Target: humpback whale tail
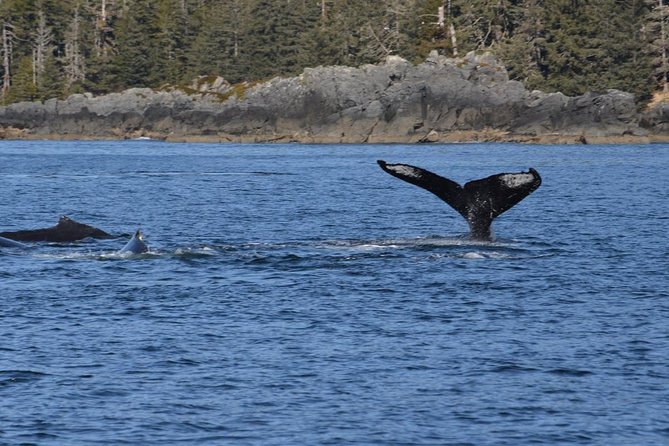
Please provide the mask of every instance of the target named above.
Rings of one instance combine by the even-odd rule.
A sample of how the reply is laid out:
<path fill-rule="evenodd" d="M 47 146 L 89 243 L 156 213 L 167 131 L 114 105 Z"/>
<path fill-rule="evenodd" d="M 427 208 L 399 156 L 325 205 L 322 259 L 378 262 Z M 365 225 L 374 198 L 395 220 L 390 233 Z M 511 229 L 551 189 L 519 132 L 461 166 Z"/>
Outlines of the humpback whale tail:
<path fill-rule="evenodd" d="M 490 176 L 486 178 L 471 181 L 462 186 L 452 180 L 445 178 L 421 168 L 404 164 L 389 164 L 382 160 L 377 160 L 378 165 L 390 175 L 425 189 L 439 197 L 465 218 L 469 225 L 472 238 L 480 240 L 491 240 L 491 231 L 490 226 L 495 218 L 515 205 L 539 187 L 541 183 L 541 177 L 535 169 L 530 168 L 528 172 L 510 173 L 502 173 Z"/>
<path fill-rule="evenodd" d="M 147 245 L 144 241 L 143 235 L 140 229 L 138 229 L 133 236 L 123 248 L 118 252 L 125 253 L 140 254 L 148 252 L 149 249 Z"/>

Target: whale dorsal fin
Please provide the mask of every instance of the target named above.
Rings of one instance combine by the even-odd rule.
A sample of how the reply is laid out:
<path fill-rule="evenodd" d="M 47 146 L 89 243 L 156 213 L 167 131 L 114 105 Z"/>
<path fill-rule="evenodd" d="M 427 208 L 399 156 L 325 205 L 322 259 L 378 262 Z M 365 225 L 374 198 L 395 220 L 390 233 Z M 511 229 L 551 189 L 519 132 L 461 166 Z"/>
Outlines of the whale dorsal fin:
<path fill-rule="evenodd" d="M 59 218 L 58 224 L 57 222 L 57 227 L 64 227 L 74 225 L 76 222 L 67 216 L 64 215 Z"/>

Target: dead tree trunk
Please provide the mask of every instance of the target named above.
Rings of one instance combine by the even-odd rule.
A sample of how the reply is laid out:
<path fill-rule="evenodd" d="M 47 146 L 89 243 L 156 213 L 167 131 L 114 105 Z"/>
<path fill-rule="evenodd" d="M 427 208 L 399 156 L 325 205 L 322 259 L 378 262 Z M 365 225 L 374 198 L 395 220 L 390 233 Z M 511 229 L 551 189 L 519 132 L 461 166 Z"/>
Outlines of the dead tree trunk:
<path fill-rule="evenodd" d="M 663 93 L 665 94 L 669 93 L 669 63 L 667 53 L 667 20 L 669 16 L 669 6 L 663 5 L 663 0 L 658 0 L 658 7 L 660 26 L 661 57 L 660 68 L 662 76 L 662 85 Z"/>
<path fill-rule="evenodd" d="M 38 88 L 41 87 L 42 79 L 46 70 L 46 61 L 49 49 L 53 39 L 51 31 L 47 26 L 44 12 L 40 10 L 38 13 L 38 20 L 33 49 L 33 85 Z"/>
<path fill-rule="evenodd" d="M 112 35 L 112 29 L 110 25 L 110 17 L 112 13 L 110 10 L 114 5 L 113 0 L 101 0 L 100 5 L 100 9 L 94 11 L 95 15 L 95 26 L 94 49 L 96 57 L 107 57 L 113 48 Z"/>
<path fill-rule="evenodd" d="M 458 55 L 458 47 L 454 23 L 451 6 L 451 0 L 447 0 L 447 12 L 449 24 L 448 32 L 451 40 L 451 44 L 453 53 L 453 57 Z"/>
<path fill-rule="evenodd" d="M 13 44 L 14 35 L 11 24 L 4 22 L 2 29 L 2 46 L 3 68 L 3 79 L 1 92 L 3 100 L 8 94 L 11 84 L 11 68 Z"/>
<path fill-rule="evenodd" d="M 80 32 L 80 16 L 77 8 L 65 38 L 65 65 L 64 69 L 66 76 L 66 82 L 67 88 L 71 87 L 74 83 L 85 79 L 85 72 L 84 59 L 81 53 L 79 38 Z"/>

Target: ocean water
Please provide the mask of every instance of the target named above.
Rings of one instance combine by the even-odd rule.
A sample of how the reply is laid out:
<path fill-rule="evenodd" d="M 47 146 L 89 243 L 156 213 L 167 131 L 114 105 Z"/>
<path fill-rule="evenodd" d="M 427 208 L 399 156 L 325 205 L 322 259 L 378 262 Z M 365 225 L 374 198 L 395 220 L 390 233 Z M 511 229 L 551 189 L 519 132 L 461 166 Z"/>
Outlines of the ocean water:
<path fill-rule="evenodd" d="M 118 235 L 118 239 L 35 245 L 31 251 L 0 247 L 0 444 L 79 445 L 102 444 L 186 444 L 339 445 L 362 444 L 514 445 L 525 444 L 669 445 L 669 342 L 668 145 L 622 146 L 541 146 L 502 144 L 402 145 L 227 145 L 170 144 L 152 141 L 88 142 L 2 141 L 0 145 L 0 231 L 53 226 L 61 214 Z M 462 183 L 497 173 L 537 168 L 543 178 L 543 186 L 495 222 L 493 243 L 470 242 L 463 218 L 432 194 L 387 175 L 376 165 L 377 158 L 421 166 Z M 151 252 L 133 257 L 116 253 L 138 227 L 145 233 Z"/>

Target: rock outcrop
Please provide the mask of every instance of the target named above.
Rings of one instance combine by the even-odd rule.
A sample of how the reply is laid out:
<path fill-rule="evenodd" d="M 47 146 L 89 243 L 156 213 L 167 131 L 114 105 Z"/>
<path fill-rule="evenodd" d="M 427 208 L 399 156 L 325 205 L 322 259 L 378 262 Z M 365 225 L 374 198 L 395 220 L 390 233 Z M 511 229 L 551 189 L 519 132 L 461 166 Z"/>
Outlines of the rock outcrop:
<path fill-rule="evenodd" d="M 658 103 L 649 107 L 642 117 L 641 121 L 641 125 L 649 129 L 652 135 L 658 137 L 665 136 L 669 136 L 669 103 Z"/>
<path fill-rule="evenodd" d="M 24 137 L 95 138 L 117 138 L 145 136 L 175 140 L 341 142 L 423 142 L 474 140 L 585 142 L 625 136 L 644 137 L 649 133 L 641 127 L 633 95 L 614 90 L 575 97 L 527 90 L 520 82 L 509 80 L 506 70 L 493 56 L 470 53 L 465 58 L 451 59 L 432 53 L 423 64 L 414 65 L 398 57 L 389 57 L 386 63 L 355 68 L 337 66 L 306 69 L 299 77 L 276 78 L 263 83 L 230 85 L 221 79 L 198 80 L 188 89 L 131 89 L 121 93 L 95 97 L 89 94 L 71 96 L 64 100 L 51 99 L 43 103 L 18 103 L 0 108 L 0 125 L 6 135 L 20 135 Z"/>

